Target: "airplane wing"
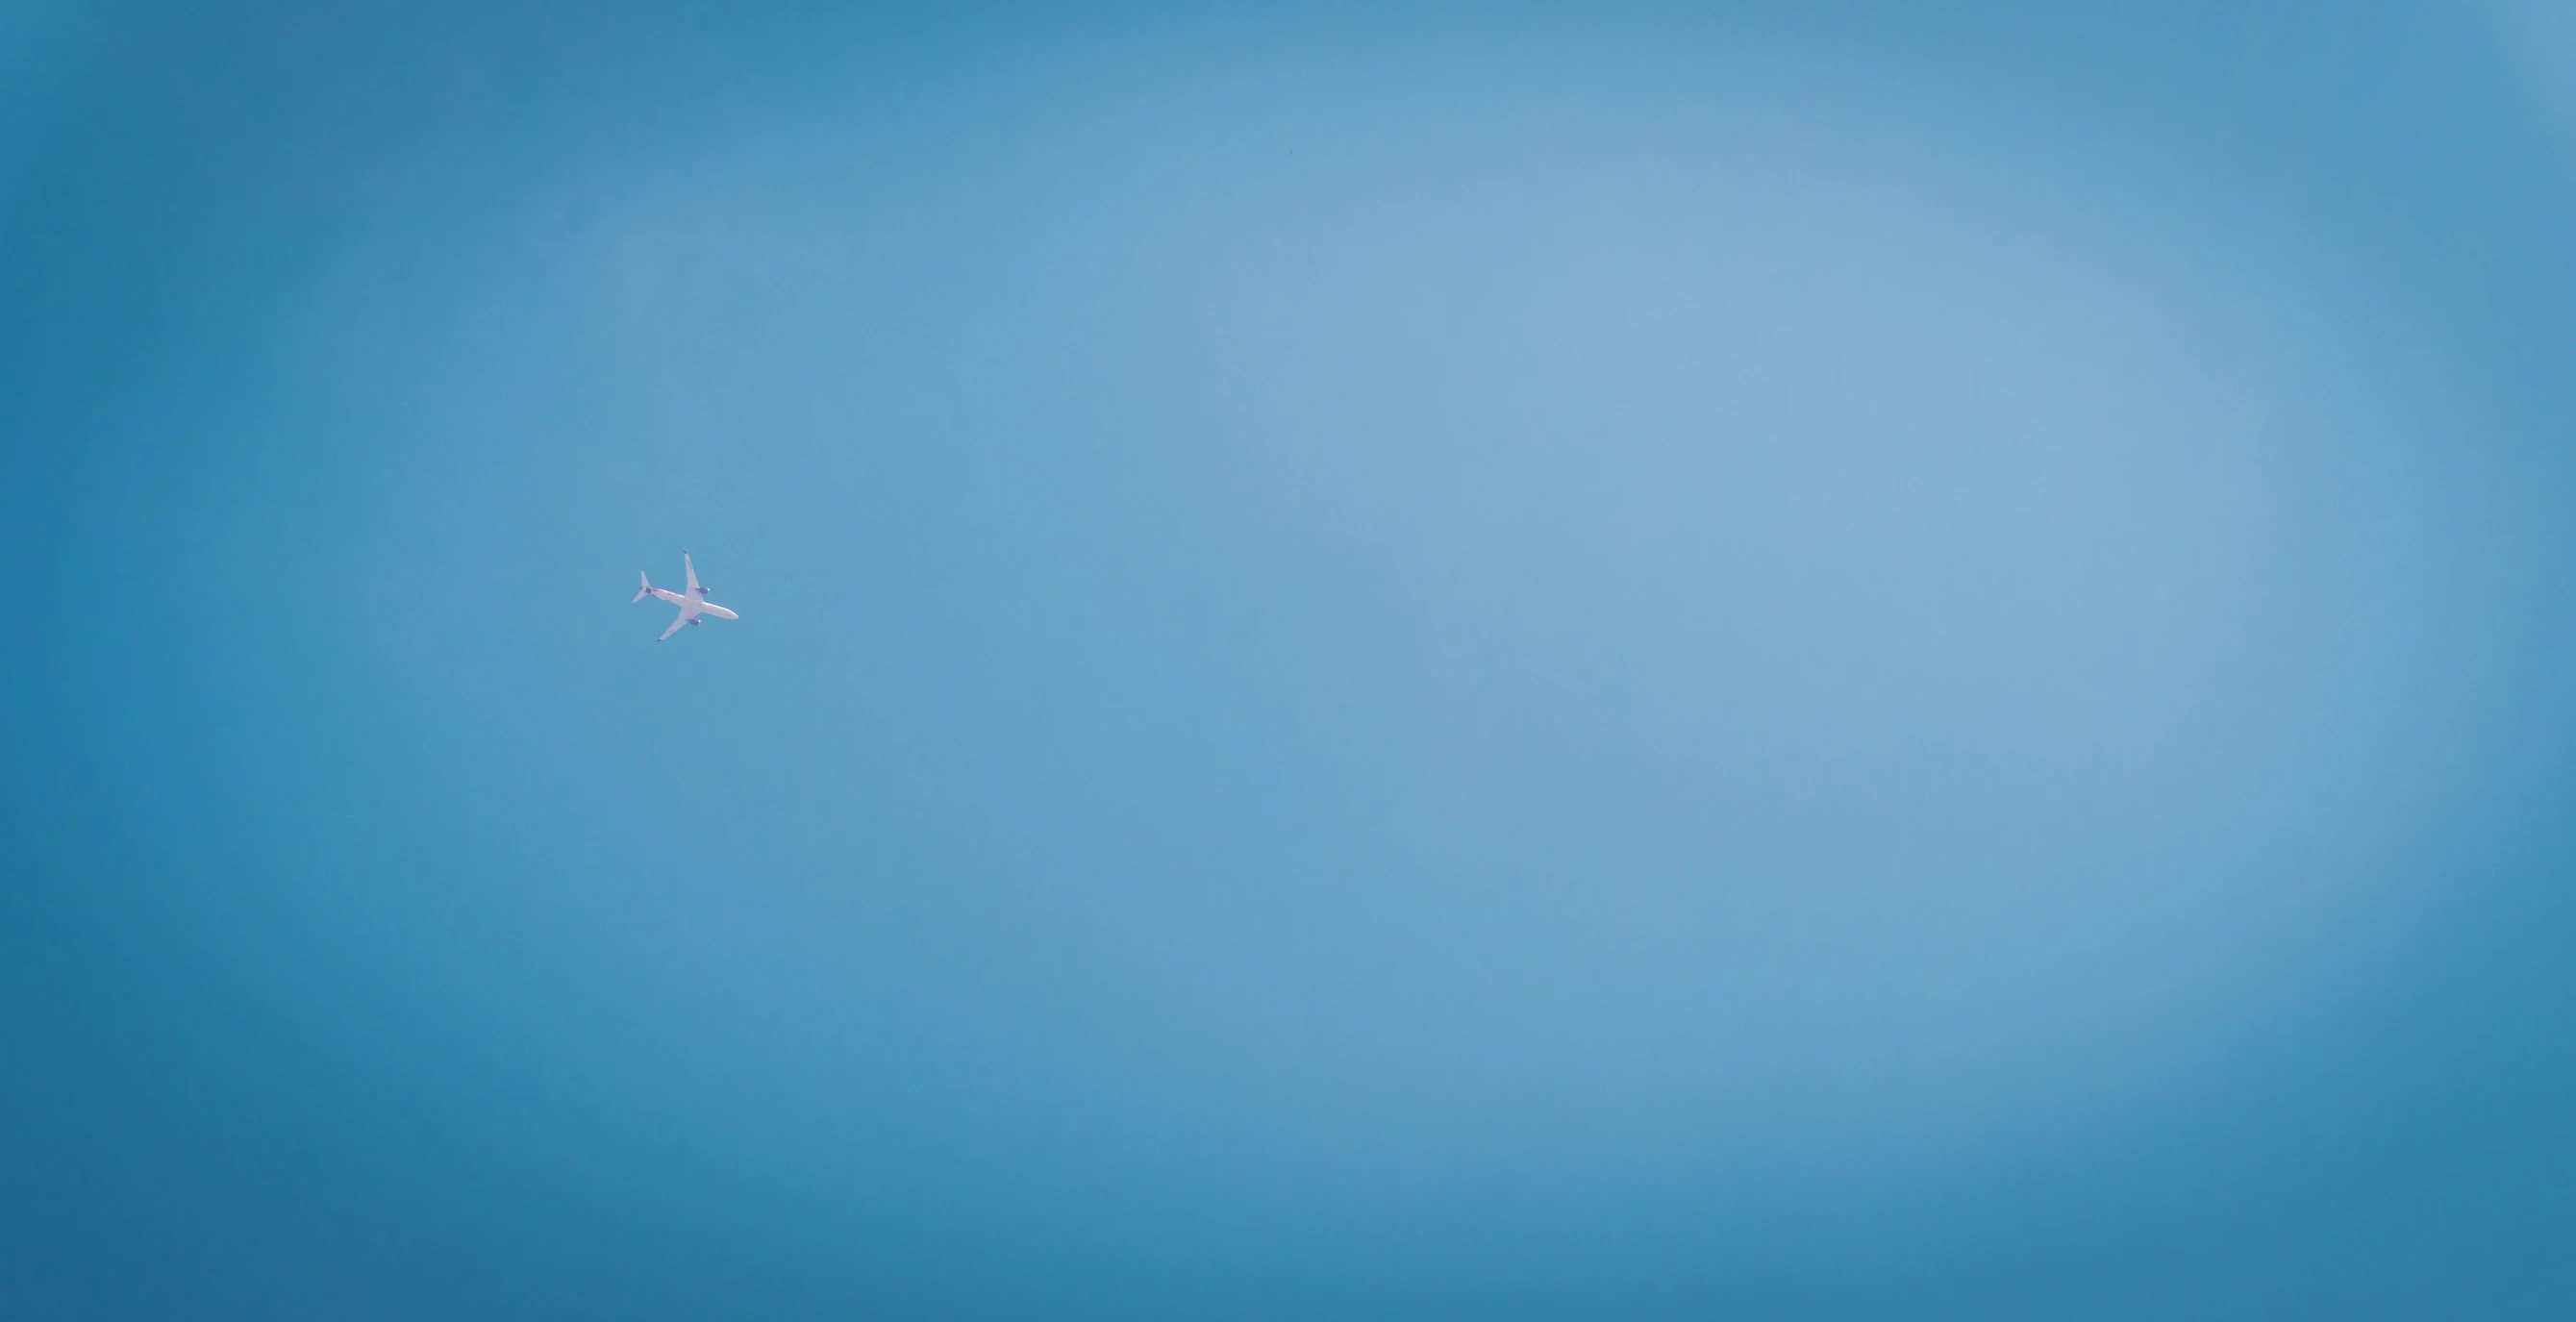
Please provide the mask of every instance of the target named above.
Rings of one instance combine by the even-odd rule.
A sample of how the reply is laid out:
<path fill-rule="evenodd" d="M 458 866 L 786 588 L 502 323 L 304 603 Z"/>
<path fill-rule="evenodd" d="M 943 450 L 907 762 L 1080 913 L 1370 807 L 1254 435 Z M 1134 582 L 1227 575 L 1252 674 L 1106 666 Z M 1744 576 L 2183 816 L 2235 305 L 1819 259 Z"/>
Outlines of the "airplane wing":
<path fill-rule="evenodd" d="M 684 626 L 690 622 L 690 618 L 685 613 L 675 619 L 671 625 L 656 640 L 657 642 L 666 640 Z"/>
<path fill-rule="evenodd" d="M 702 595 L 704 591 L 695 573 L 693 563 L 688 554 L 684 551 L 684 567 L 686 574 L 686 591 L 692 595 Z"/>

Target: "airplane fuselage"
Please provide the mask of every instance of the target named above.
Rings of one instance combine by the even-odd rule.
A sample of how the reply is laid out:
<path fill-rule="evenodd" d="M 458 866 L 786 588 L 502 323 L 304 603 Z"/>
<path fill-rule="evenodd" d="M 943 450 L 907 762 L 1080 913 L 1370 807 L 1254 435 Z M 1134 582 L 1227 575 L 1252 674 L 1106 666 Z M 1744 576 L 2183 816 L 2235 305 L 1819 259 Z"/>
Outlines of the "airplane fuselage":
<path fill-rule="evenodd" d="M 701 614 L 725 620 L 738 620 L 738 614 L 730 609 L 708 602 L 701 595 L 673 592 L 666 589 L 655 588 L 650 590 L 652 596 L 679 606 L 682 619 L 693 619 Z"/>

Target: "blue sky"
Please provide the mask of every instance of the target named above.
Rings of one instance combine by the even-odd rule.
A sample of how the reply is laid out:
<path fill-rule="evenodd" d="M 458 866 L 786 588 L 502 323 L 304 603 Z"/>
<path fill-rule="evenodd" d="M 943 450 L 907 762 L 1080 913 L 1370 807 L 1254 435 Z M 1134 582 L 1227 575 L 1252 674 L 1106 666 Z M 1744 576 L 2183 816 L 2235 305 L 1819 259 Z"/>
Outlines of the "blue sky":
<path fill-rule="evenodd" d="M 2576 159 L 2565 26 L 2537 7 L 1851 5 L 1657 8 L 962 9 L 936 17 L 807 7 L 17 8 L 0 23 L 0 452 L 21 608 L 7 667 L 0 1299 L 37 1318 L 389 1316 L 2558 1317 L 2571 1297 L 2569 686 L 2568 235 Z M 672 581 L 684 548 L 740 619 L 653 644 L 668 608 L 628 604 L 638 568 Z"/>

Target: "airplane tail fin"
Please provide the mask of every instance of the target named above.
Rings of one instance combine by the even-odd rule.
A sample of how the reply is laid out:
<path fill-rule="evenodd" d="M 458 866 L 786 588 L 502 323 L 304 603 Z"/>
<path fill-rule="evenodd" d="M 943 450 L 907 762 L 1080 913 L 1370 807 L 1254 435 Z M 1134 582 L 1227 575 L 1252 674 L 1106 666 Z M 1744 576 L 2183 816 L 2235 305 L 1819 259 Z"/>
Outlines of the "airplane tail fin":
<path fill-rule="evenodd" d="M 639 573 L 639 580 L 641 585 L 633 601 L 638 602 L 644 601 L 651 591 L 648 574 Z"/>

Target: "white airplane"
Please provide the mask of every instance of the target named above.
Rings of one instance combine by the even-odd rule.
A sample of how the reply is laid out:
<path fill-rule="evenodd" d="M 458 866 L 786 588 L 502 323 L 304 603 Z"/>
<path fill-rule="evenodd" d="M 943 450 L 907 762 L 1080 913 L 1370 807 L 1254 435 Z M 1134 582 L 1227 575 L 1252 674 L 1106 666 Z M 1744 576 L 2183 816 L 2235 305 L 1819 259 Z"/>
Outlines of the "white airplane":
<path fill-rule="evenodd" d="M 649 596 L 679 605 L 680 614 L 656 641 L 666 640 L 684 626 L 702 624 L 705 615 L 732 621 L 739 618 L 736 612 L 706 601 L 708 589 L 699 582 L 688 554 L 684 551 L 684 570 L 686 574 L 686 589 L 683 593 L 652 587 L 648 575 L 639 574 L 641 586 L 633 602 L 641 602 Z"/>

